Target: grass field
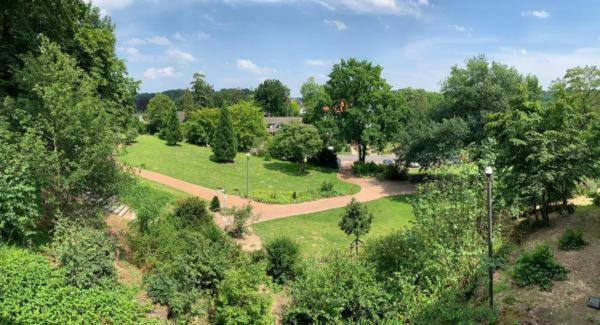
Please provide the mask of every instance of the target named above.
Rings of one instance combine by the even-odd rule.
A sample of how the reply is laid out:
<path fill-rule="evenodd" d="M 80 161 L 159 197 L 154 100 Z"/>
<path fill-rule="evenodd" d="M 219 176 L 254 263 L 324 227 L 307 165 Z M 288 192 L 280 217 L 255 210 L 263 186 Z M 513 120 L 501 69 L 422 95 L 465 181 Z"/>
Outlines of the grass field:
<path fill-rule="evenodd" d="M 337 208 L 330 210 L 258 223 L 252 226 L 258 236 L 265 242 L 283 235 L 293 238 L 301 245 L 303 255 L 307 257 L 316 256 L 327 252 L 333 249 L 348 249 L 352 239 L 339 229 L 338 223 L 345 208 Z M 408 225 L 413 218 L 412 209 L 409 202 L 410 196 L 396 196 L 380 199 L 366 203 L 368 209 L 374 216 L 372 228 L 366 239 L 387 234 Z"/>
<path fill-rule="evenodd" d="M 120 200 L 138 213 L 142 210 L 144 210 L 157 216 L 166 212 L 170 212 L 178 199 L 181 199 L 189 196 L 188 194 L 154 182 L 139 178 L 131 184 L 123 189 L 120 195 Z"/>
<path fill-rule="evenodd" d="M 174 146 L 167 146 L 165 142 L 153 136 L 141 135 L 133 145 L 126 147 L 120 158 L 124 162 L 135 167 L 140 167 L 192 183 L 214 189 L 225 188 L 230 194 L 246 195 L 246 155 L 242 153 L 238 154 L 234 163 L 224 164 L 213 162 L 210 158 L 212 154 L 211 149 L 185 143 Z M 341 194 L 353 194 L 359 191 L 359 186 L 339 181 L 336 177 L 336 170 L 308 166 L 308 174 L 302 175 L 298 174 L 298 164 L 276 160 L 266 161 L 258 157 L 251 157 L 249 161 L 249 181 L 251 197 L 253 192 L 270 192 L 279 193 L 304 192 L 309 190 L 318 191 L 323 181 L 329 181 L 334 183 L 334 189 Z"/>

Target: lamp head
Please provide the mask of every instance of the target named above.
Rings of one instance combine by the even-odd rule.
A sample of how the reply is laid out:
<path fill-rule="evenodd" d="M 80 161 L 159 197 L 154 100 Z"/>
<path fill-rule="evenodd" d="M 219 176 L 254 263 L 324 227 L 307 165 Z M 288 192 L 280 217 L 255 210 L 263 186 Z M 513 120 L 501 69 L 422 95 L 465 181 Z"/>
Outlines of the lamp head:
<path fill-rule="evenodd" d="M 493 168 L 490 166 L 486 166 L 484 170 L 484 172 L 487 177 L 491 177 L 493 174 Z"/>
<path fill-rule="evenodd" d="M 252 154 L 248 153 L 246 154 L 247 158 L 250 158 L 252 156 L 250 155 Z"/>

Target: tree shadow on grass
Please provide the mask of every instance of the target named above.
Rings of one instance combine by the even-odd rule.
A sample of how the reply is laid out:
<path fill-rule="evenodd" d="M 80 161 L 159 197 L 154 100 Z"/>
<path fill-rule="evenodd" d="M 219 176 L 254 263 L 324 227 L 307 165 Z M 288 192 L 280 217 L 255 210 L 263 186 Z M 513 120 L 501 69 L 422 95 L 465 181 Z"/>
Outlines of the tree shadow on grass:
<path fill-rule="evenodd" d="M 209 158 L 210 161 L 215 163 L 222 164 L 233 164 L 234 162 L 234 160 L 228 161 L 221 161 L 217 160 L 215 155 L 210 155 Z"/>
<path fill-rule="evenodd" d="M 411 205 L 412 201 L 415 197 L 415 195 L 413 194 L 407 194 L 403 195 L 397 195 L 389 197 L 391 201 L 398 203 L 402 203 L 406 204 Z"/>

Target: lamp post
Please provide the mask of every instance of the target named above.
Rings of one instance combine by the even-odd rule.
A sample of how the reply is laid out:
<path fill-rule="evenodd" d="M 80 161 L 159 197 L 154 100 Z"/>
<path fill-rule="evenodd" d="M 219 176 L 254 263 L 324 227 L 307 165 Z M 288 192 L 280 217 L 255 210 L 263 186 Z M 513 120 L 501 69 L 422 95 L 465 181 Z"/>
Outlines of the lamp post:
<path fill-rule="evenodd" d="M 489 300 L 490 308 L 493 309 L 493 267 L 492 260 L 493 256 L 492 239 L 493 212 L 492 207 L 492 196 L 493 174 L 493 170 L 491 166 L 487 166 L 484 171 L 487 181 L 487 203 L 488 225 L 488 234 L 487 238 L 488 250 L 488 267 L 489 285 L 488 289 L 489 293 Z"/>
<path fill-rule="evenodd" d="M 246 154 L 247 160 L 246 181 L 246 197 L 249 198 L 249 162 L 251 155 L 252 154 L 248 153 Z"/>

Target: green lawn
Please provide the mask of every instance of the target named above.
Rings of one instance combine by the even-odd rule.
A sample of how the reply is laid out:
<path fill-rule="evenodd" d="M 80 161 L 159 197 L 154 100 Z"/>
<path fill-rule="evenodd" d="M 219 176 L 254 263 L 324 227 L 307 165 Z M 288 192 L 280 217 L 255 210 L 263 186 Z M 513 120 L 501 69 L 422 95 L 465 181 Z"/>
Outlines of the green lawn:
<path fill-rule="evenodd" d="M 265 242 L 273 239 L 279 236 L 286 235 L 296 240 L 300 243 L 303 255 L 308 257 L 322 254 L 334 249 L 348 249 L 352 239 L 339 229 L 338 223 L 345 208 L 337 208 L 330 210 L 258 223 L 252 226 L 258 236 Z M 408 225 L 413 218 L 412 209 L 409 202 L 410 196 L 396 196 L 380 199 L 366 203 L 368 209 L 374 216 L 372 227 L 366 239 L 387 234 Z"/>
<path fill-rule="evenodd" d="M 139 178 L 128 186 L 123 188 L 119 196 L 121 201 L 129 206 L 130 208 L 138 213 L 143 210 L 156 216 L 165 213 L 170 212 L 174 206 L 176 201 L 189 196 L 187 193 L 179 191 L 158 183 Z"/>
<path fill-rule="evenodd" d="M 120 158 L 124 162 L 135 167 L 139 167 L 164 174 L 169 176 L 213 189 L 225 188 L 228 193 L 245 195 L 246 189 L 246 155 L 242 153 L 238 154 L 234 163 L 224 164 L 213 162 L 210 158 L 212 154 L 211 149 L 185 143 L 174 146 L 167 146 L 165 142 L 153 136 L 141 135 L 133 145 L 126 147 Z M 249 161 L 250 174 L 249 181 L 251 196 L 263 201 L 259 196 L 265 197 L 265 193 L 288 193 L 290 197 L 292 192 L 298 192 L 298 202 L 307 197 L 301 194 L 310 191 L 318 191 L 323 181 L 329 181 L 334 183 L 334 189 L 341 194 L 354 194 L 360 190 L 358 186 L 337 180 L 335 170 L 309 166 L 307 174 L 301 176 L 298 172 L 298 164 L 274 159 L 270 161 L 266 161 L 258 157 L 251 157 Z"/>

